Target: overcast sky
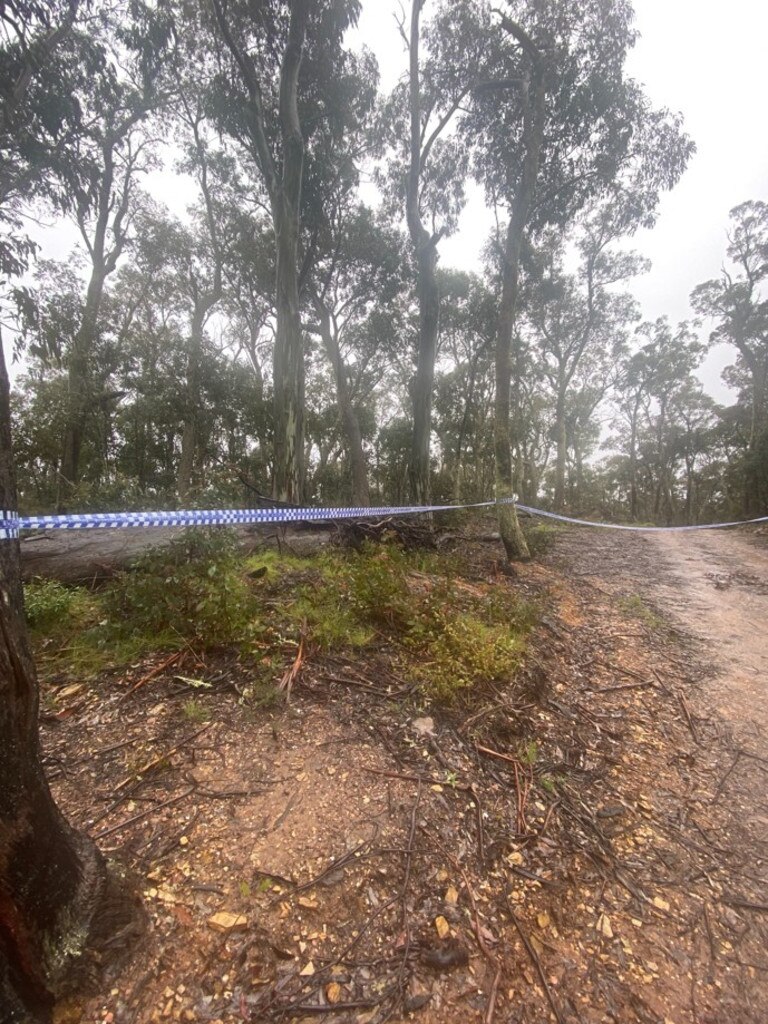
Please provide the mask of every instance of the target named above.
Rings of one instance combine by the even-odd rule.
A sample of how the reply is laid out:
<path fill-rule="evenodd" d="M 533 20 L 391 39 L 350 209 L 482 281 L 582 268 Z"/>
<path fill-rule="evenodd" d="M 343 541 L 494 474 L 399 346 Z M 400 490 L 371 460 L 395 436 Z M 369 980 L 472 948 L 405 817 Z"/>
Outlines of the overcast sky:
<path fill-rule="evenodd" d="M 652 261 L 652 271 L 631 284 L 641 306 L 644 320 L 666 315 L 673 323 L 690 316 L 688 297 L 694 286 L 718 274 L 724 255 L 729 209 L 748 199 L 768 199 L 768 133 L 765 128 L 767 99 L 765 47 L 768 36 L 768 5 L 758 0 L 732 0 L 726 4 L 703 0 L 635 0 L 636 24 L 641 37 L 630 57 L 629 72 L 644 84 L 653 102 L 683 113 L 686 129 L 698 147 L 678 187 L 663 197 L 657 224 L 652 231 L 642 231 L 634 238 L 635 246 Z M 370 46 L 379 60 L 382 88 L 389 89 L 404 72 L 408 62 L 395 23 L 396 0 L 365 0 L 356 38 Z M 479 189 L 473 189 L 457 233 L 440 244 L 442 265 L 480 270 L 480 253 L 492 223 Z M 152 175 L 148 183 L 153 194 L 182 216 L 186 203 L 194 199 L 195 190 L 169 170 Z M 719 379 L 721 368 L 732 360 L 732 353 L 723 347 L 708 357 L 701 374 L 708 391 L 721 401 L 729 398 Z M 64 258 L 77 236 L 60 228 L 41 236 L 45 243 L 43 255 Z"/>
<path fill-rule="evenodd" d="M 630 74 L 643 84 L 655 105 L 682 112 L 688 134 L 696 141 L 697 150 L 677 188 L 664 196 L 655 229 L 638 233 L 633 245 L 652 261 L 652 272 L 635 280 L 630 287 L 640 302 L 644 320 L 666 315 L 674 322 L 691 317 L 688 298 L 695 285 L 718 274 L 724 255 L 729 209 L 748 199 L 768 199 L 768 133 L 766 127 L 767 86 L 765 48 L 768 37 L 768 5 L 758 0 L 731 0 L 726 4 L 705 0 L 635 0 L 636 26 L 641 35 L 628 64 Z M 390 0 L 365 1 L 359 28 L 360 35 L 379 58 L 383 87 L 390 87 L 405 68 L 405 57 L 393 15 L 398 6 Z M 475 190 L 462 218 L 458 234 L 440 244 L 442 264 L 480 270 L 480 253 L 492 223 L 479 190 Z M 724 401 L 728 393 L 719 380 L 720 371 L 733 357 L 725 348 L 709 356 L 701 374 L 708 391 Z"/>

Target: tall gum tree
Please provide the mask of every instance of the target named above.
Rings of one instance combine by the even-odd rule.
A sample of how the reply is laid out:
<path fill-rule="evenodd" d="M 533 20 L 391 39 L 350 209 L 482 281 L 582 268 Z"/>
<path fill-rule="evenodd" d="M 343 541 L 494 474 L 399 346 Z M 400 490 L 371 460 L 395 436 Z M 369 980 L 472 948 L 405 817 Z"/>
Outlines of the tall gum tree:
<path fill-rule="evenodd" d="M 410 496 L 415 503 L 424 504 L 430 501 L 430 450 L 434 377 L 439 328 L 440 297 L 437 273 L 439 241 L 454 228 L 464 197 L 464 181 L 467 169 L 466 155 L 454 138 L 446 138 L 450 126 L 476 79 L 478 54 L 459 62 L 441 51 L 440 20 L 461 13 L 455 3 L 442 5 L 427 37 L 431 52 L 423 59 L 420 52 L 422 37 L 421 17 L 427 0 L 412 0 L 409 24 L 401 23 L 400 30 L 408 51 L 407 95 L 402 95 L 403 108 L 407 111 L 407 128 L 401 124 L 402 137 L 407 139 L 407 155 L 403 163 L 406 220 L 413 250 L 416 270 L 416 289 L 419 309 L 415 372 L 412 384 L 413 429 L 409 465 Z"/>
<path fill-rule="evenodd" d="M 100 74 L 79 92 L 83 126 L 78 142 L 79 172 L 68 177 L 64 187 L 71 191 L 70 204 L 90 265 L 80 327 L 68 354 L 68 407 L 62 447 L 58 507 L 61 512 L 69 506 L 80 479 L 80 458 L 87 417 L 93 412 L 95 404 L 89 381 L 90 362 L 97 335 L 106 281 L 115 271 L 129 241 L 138 202 L 138 177 L 148 166 L 150 142 L 143 125 L 159 103 L 158 86 L 167 52 L 169 24 L 146 4 L 140 2 L 133 7 L 133 21 L 113 20 L 109 12 L 103 13 L 88 44 L 100 54 Z"/>
<path fill-rule="evenodd" d="M 768 202 L 749 201 L 734 208 L 730 214 L 732 226 L 728 236 L 727 255 L 731 264 L 724 268 L 719 279 L 706 282 L 696 288 L 691 297 L 692 303 L 698 313 L 714 319 L 716 325 L 710 336 L 711 343 L 728 343 L 737 349 L 739 361 L 748 376 L 749 423 L 744 471 L 744 511 L 750 515 L 763 513 L 768 503 L 768 293 L 765 288 L 768 277 Z"/>
<path fill-rule="evenodd" d="M 566 239 L 555 232 L 549 234 L 528 264 L 533 270 L 527 275 L 526 296 L 521 315 L 521 327 L 530 329 L 533 333 L 543 372 L 549 381 L 555 400 L 554 428 L 556 448 L 554 498 L 553 505 L 557 511 L 564 509 L 566 492 L 566 463 L 569 444 L 567 411 L 575 376 L 590 355 L 617 353 L 625 342 L 629 326 L 640 317 L 631 295 L 615 292 L 614 287 L 648 268 L 649 264 L 633 253 L 613 251 L 610 247 L 615 238 L 609 218 L 598 215 L 587 219 L 575 240 L 581 263 L 576 274 L 567 274 L 564 269 Z"/>
<path fill-rule="evenodd" d="M 514 343 L 520 293 L 520 264 L 522 249 L 548 224 L 566 225 L 588 201 L 623 188 L 631 198 L 624 206 L 627 225 L 651 224 L 661 189 L 671 187 L 681 175 L 693 147 L 680 128 L 679 118 L 652 109 L 639 87 L 624 74 L 625 58 L 634 41 L 631 5 L 624 0 L 576 4 L 563 0 L 509 0 L 494 15 L 494 28 L 487 36 L 487 61 L 469 113 L 461 124 L 475 147 L 474 169 L 491 202 L 507 213 L 496 345 L 496 425 L 497 493 L 503 542 L 509 559 L 527 558 L 526 546 L 509 500 L 515 495 L 511 451 L 517 444 L 512 432 L 511 402 L 520 357 Z"/>
<path fill-rule="evenodd" d="M 212 0 L 217 32 L 222 45 L 222 64 L 215 81 L 217 116 L 223 129 L 236 140 L 256 169 L 274 230 L 276 326 L 273 365 L 274 403 L 274 495 L 282 501 L 301 502 L 304 488 L 304 341 L 301 318 L 302 265 L 301 234 L 304 172 L 307 151 L 313 129 L 303 112 L 319 95 L 321 108 L 324 85 L 336 72 L 344 31 L 358 19 L 358 0 L 325 0 L 315 5 L 306 0 L 274 0 L 261 6 L 257 17 L 243 0 Z M 323 113 L 315 108 L 320 121 Z"/>
<path fill-rule="evenodd" d="M 312 329 L 318 333 L 333 373 L 351 475 L 353 504 L 365 507 L 371 505 L 367 460 L 352 381 L 352 360 L 358 369 L 367 361 L 364 343 L 366 323 L 375 306 L 390 310 L 403 286 L 400 237 L 375 221 L 370 210 L 362 206 L 345 206 L 328 209 L 327 232 L 324 258 L 318 260 L 308 289 L 316 317 L 316 324 Z"/>

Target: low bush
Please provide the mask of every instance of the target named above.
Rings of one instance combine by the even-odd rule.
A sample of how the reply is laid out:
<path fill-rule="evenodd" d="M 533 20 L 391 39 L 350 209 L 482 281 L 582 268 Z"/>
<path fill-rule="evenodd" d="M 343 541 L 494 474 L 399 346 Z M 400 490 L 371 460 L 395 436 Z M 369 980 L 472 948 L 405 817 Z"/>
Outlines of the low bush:
<path fill-rule="evenodd" d="M 53 580 L 45 580 L 39 579 L 26 584 L 24 588 L 25 608 L 27 621 L 32 629 L 45 629 L 65 620 L 69 615 L 77 594 L 72 590 Z"/>
<path fill-rule="evenodd" d="M 211 646 L 243 639 L 249 625 L 256 613 L 257 607 L 247 581 L 243 564 L 238 555 L 236 540 L 230 531 L 213 528 L 209 530 L 191 529 L 165 547 L 154 550 L 141 557 L 129 571 L 120 574 L 106 594 L 107 611 L 114 622 L 133 633 L 175 633 L 187 639 L 197 639 Z"/>

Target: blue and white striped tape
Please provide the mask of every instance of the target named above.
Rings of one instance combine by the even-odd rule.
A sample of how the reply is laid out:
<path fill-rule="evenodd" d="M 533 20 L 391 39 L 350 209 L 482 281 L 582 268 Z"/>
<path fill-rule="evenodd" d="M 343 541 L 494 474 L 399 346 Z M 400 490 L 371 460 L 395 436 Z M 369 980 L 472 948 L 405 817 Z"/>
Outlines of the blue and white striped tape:
<path fill-rule="evenodd" d="M 284 523 L 386 517 L 455 510 L 492 507 L 497 504 L 514 503 L 510 498 L 464 505 L 442 505 L 386 507 L 335 507 L 329 508 L 307 507 L 283 507 L 212 510 L 175 510 L 165 511 L 68 514 L 20 517 L 12 511 L 0 510 L 0 539 L 18 538 L 21 530 L 53 530 L 114 529 Z M 575 525 L 635 532 L 675 532 L 714 529 L 768 522 L 768 516 L 742 521 L 671 527 L 650 527 L 607 523 L 574 518 L 515 503 L 518 510 L 529 514 Z"/>
<path fill-rule="evenodd" d="M 608 523 L 581 519 L 566 516 L 515 503 L 518 511 L 570 524 L 588 527 L 636 532 L 679 532 L 727 528 L 768 522 L 768 515 L 748 520 L 703 524 L 662 527 L 650 526 L 638 526 Z"/>
<path fill-rule="evenodd" d="M 90 513 L 20 517 L 12 512 L 3 511 L 0 520 L 0 538 L 8 539 L 19 536 L 19 530 L 46 530 L 121 529 L 130 528 L 289 523 L 300 521 L 315 521 L 385 517 L 459 509 L 487 507 L 496 504 L 490 501 L 469 505 L 446 505 L 383 507 L 343 507 L 329 508 L 307 507 L 283 507 L 212 510 L 178 510 L 143 512 Z"/>

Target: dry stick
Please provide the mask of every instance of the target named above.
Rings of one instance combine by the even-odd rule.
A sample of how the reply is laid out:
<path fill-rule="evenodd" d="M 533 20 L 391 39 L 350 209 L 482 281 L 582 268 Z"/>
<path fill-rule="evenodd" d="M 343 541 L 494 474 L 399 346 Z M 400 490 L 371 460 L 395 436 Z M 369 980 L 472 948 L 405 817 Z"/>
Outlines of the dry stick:
<path fill-rule="evenodd" d="M 136 691 L 144 686 L 163 672 L 180 658 L 184 651 L 176 651 L 157 666 L 142 677 L 125 692 L 120 699 L 123 700 Z"/>
<path fill-rule="evenodd" d="M 502 964 L 491 952 L 486 943 L 481 929 L 478 910 L 468 875 L 462 865 L 451 856 L 445 850 L 444 853 L 452 863 L 455 869 L 461 873 L 469 896 L 473 912 L 473 926 L 478 944 L 483 954 L 495 971 L 493 980 L 489 994 L 484 1019 L 484 1024 L 492 1024 L 502 972 Z"/>
<path fill-rule="evenodd" d="M 703 903 L 703 914 L 705 922 L 709 945 L 711 959 L 713 962 L 717 959 L 715 939 L 714 937 L 712 925 L 710 918 L 707 904 Z"/>
<path fill-rule="evenodd" d="M 476 747 L 477 751 L 491 757 L 493 757 L 511 764 L 517 766 L 520 764 L 519 759 L 513 756 L 499 752 L 483 746 L 477 745 Z"/>
<path fill-rule="evenodd" d="M 187 797 L 194 791 L 195 787 L 191 786 L 179 795 L 172 797 L 118 824 L 104 830 L 97 834 L 94 838 L 99 840 L 117 832 L 130 825 L 150 815 Z"/>
<path fill-rule="evenodd" d="M 482 817 L 482 807 L 476 785 L 473 783 L 468 787 L 474 799 L 476 811 L 478 840 L 478 846 L 479 860 L 481 869 L 485 868 L 485 846 L 484 829 Z"/>
<path fill-rule="evenodd" d="M 723 902 L 729 905 L 759 912 L 768 912 L 768 903 L 750 901 L 743 898 L 724 895 L 719 899 Z"/>
<path fill-rule="evenodd" d="M 642 679 L 641 675 L 635 671 L 616 664 L 612 662 L 596 659 L 596 663 L 605 668 L 636 679 Z"/>
<path fill-rule="evenodd" d="M 508 911 L 526 950 L 536 969 L 551 1008 L 559 1024 L 565 1024 L 564 1020 L 561 1014 L 558 1006 L 554 999 L 539 958 L 528 937 L 521 925 L 514 910 L 507 899 Z"/>
<path fill-rule="evenodd" d="M 592 692 L 598 694 L 618 691 L 638 689 L 654 686 L 654 682 L 649 679 L 644 681 L 622 684 L 618 684 L 600 688 L 590 687 L 585 688 L 585 692 Z"/>
<path fill-rule="evenodd" d="M 195 739 L 211 727 L 209 722 L 198 730 L 178 743 L 173 747 L 152 759 L 143 766 L 136 772 L 129 776 L 115 787 L 115 791 L 118 792 L 131 782 L 168 758 L 174 753 Z"/>
<path fill-rule="evenodd" d="M 407 892 L 410 880 L 413 854 L 413 848 L 416 826 L 416 820 L 422 796 L 422 783 L 419 779 L 416 798 L 413 806 L 408 839 L 404 877 L 400 895 L 402 915 L 402 927 L 405 934 L 405 943 L 398 976 L 398 987 L 402 993 L 404 989 L 404 977 L 411 945 L 411 929 L 407 906 Z"/>
<path fill-rule="evenodd" d="M 517 799 L 517 827 L 520 834 L 527 832 L 527 823 L 525 817 L 525 810 L 529 787 L 528 780 L 523 777 L 523 785 L 520 780 L 520 771 L 523 766 L 518 758 L 491 749 L 480 745 L 476 745 L 477 752 L 496 758 L 512 765 L 514 770 Z"/>
<path fill-rule="evenodd" d="M 301 669 L 304 659 L 304 649 L 306 634 L 306 618 L 302 625 L 298 649 L 296 657 L 292 665 L 284 674 L 277 688 L 285 691 L 286 697 L 286 702 L 290 701 L 292 687 Z"/>
<path fill-rule="evenodd" d="M 697 733 L 685 698 L 681 691 L 677 690 L 677 695 L 690 731 L 695 743 L 699 744 Z"/>

